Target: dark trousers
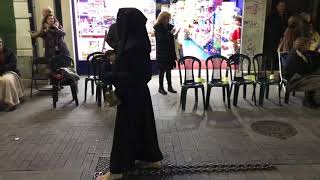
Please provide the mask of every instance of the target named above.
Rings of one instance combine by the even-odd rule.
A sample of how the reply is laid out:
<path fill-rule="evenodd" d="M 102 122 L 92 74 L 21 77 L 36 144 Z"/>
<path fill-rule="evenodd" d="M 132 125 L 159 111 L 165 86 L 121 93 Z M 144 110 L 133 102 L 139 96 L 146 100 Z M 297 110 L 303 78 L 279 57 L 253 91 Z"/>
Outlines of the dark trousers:
<path fill-rule="evenodd" d="M 160 69 L 159 80 L 159 88 L 163 88 L 164 73 L 165 75 L 166 73 L 167 84 L 168 82 L 168 87 L 172 87 L 171 76 L 171 70 L 168 70 Z"/>

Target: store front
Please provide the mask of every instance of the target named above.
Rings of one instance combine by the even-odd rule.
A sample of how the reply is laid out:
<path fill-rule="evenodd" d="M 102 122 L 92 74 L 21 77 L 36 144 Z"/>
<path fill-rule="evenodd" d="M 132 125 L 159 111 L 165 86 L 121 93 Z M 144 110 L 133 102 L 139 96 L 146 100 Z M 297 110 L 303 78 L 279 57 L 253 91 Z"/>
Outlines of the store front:
<path fill-rule="evenodd" d="M 150 55 L 152 60 L 155 60 L 155 38 L 153 35 L 153 26 L 156 20 L 156 0 L 134 0 L 136 1 L 128 0 L 72 0 L 72 4 L 74 31 L 75 52 L 75 56 L 78 61 L 77 64 L 78 68 L 77 69 L 79 74 L 85 74 L 87 69 L 87 65 L 86 60 L 88 54 L 95 52 L 103 52 L 112 48 L 108 46 L 108 44 L 104 42 L 105 35 L 111 25 L 116 22 L 116 16 L 119 9 L 125 7 L 134 7 L 142 11 L 148 19 L 146 27 L 148 31 L 150 40 L 152 45 L 152 51 Z"/>
<path fill-rule="evenodd" d="M 183 1 L 178 1 L 170 6 L 169 10 L 172 15 L 172 23 L 175 25 L 177 29 L 181 29 L 178 40 L 182 47 L 184 56 L 194 56 L 204 61 L 208 57 L 214 54 L 220 54 L 227 57 L 235 53 L 234 43 L 230 39 L 233 32 L 238 28 L 235 22 L 235 17 L 242 17 L 242 9 L 243 3 L 239 1 L 232 1 L 224 2 L 221 0 L 187 0 Z M 241 37 L 241 31 L 239 31 L 239 37 Z"/>

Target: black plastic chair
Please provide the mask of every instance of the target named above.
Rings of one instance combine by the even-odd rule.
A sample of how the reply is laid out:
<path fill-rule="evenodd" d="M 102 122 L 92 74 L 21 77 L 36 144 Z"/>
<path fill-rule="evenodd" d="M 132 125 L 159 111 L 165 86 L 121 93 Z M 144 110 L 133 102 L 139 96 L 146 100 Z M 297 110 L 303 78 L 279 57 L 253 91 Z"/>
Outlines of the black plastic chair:
<path fill-rule="evenodd" d="M 280 82 L 280 87 L 278 91 L 279 100 L 279 104 L 282 105 L 281 100 L 281 94 L 282 88 L 284 89 L 285 93 L 285 97 L 284 101 L 287 105 L 289 103 L 290 93 L 289 88 L 290 84 L 288 79 L 286 79 L 285 75 L 284 68 L 288 63 L 288 53 L 284 53 L 278 52 L 279 64 Z M 294 92 L 293 90 L 292 95 L 295 96 L 295 91 Z"/>
<path fill-rule="evenodd" d="M 203 105 L 205 109 L 205 96 L 204 87 L 203 83 L 195 81 L 194 68 L 195 63 L 199 64 L 198 65 L 199 71 L 198 69 L 198 74 L 197 78 L 201 78 L 201 62 L 198 58 L 191 56 L 187 56 L 182 58 L 181 58 L 178 63 L 179 73 L 180 79 L 180 83 L 182 87 L 181 89 L 181 93 L 180 102 L 182 105 L 182 110 L 185 110 L 186 102 L 187 90 L 191 88 L 194 89 L 195 89 L 195 99 L 197 103 L 198 101 L 198 89 L 200 88 L 202 91 L 203 101 Z M 187 74 L 188 70 L 187 71 L 186 62 L 189 66 L 189 62 L 191 65 L 191 74 L 192 72 L 190 79 L 187 78 Z M 184 75 L 182 75 L 182 71 L 184 71 Z M 183 66 L 184 69 L 183 70 L 181 66 Z"/>
<path fill-rule="evenodd" d="M 112 90 L 112 84 L 107 82 L 104 78 L 104 73 L 107 73 L 107 71 L 111 71 L 111 66 L 110 62 L 106 59 L 104 55 L 97 55 L 92 58 L 91 63 L 92 68 L 93 72 L 94 81 L 96 85 L 96 99 L 98 103 L 98 106 L 101 107 L 102 101 L 102 92 L 104 97 L 107 88 Z"/>
<path fill-rule="evenodd" d="M 268 99 L 269 97 L 269 88 L 271 85 L 275 85 L 279 88 L 281 88 L 280 85 L 279 78 L 270 78 L 270 75 L 274 75 L 274 64 L 271 58 L 264 54 L 258 54 L 253 57 L 253 64 L 256 70 L 255 79 L 256 79 L 256 83 L 260 85 L 259 100 L 259 105 L 262 106 L 263 106 L 264 98 Z M 268 71 L 270 71 L 269 75 L 268 72 Z M 271 64 L 271 65 L 268 64 L 272 63 Z"/>
<path fill-rule="evenodd" d="M 223 78 L 223 76 L 227 77 L 228 79 L 228 72 L 229 62 L 228 58 L 225 57 L 220 55 L 215 55 L 207 58 L 206 62 L 207 84 L 207 89 L 206 104 L 205 106 L 207 110 L 209 106 L 209 105 L 211 90 L 214 87 L 220 87 L 222 88 L 223 98 L 224 103 L 226 98 L 226 92 L 227 94 L 227 98 L 228 108 L 230 108 L 230 87 L 229 82 L 225 82 Z M 212 70 L 211 79 L 209 77 L 210 71 L 209 73 L 209 68 Z M 222 69 L 225 68 L 225 74 L 224 76 Z M 211 68 L 209 67 L 210 65 L 209 63 L 211 63 Z M 222 66 L 225 65 L 225 67 Z"/>
<path fill-rule="evenodd" d="M 77 84 L 72 80 L 71 79 L 67 80 L 58 81 L 51 78 L 51 80 L 53 88 L 52 93 L 53 103 L 53 107 L 56 108 L 56 104 L 58 101 L 58 92 L 61 86 L 70 86 L 70 87 L 72 94 L 73 99 L 77 107 L 79 104 L 77 94 Z M 74 62 L 72 58 L 68 56 L 62 55 L 58 55 L 53 57 L 50 59 L 50 65 L 51 69 L 53 72 L 56 71 L 61 68 L 74 68 Z"/>
<path fill-rule="evenodd" d="M 91 82 L 91 91 L 92 93 L 90 94 L 94 95 L 94 88 L 95 80 L 93 74 L 93 70 L 91 64 L 92 66 L 91 62 L 92 58 L 93 58 L 98 55 L 103 55 L 103 53 L 101 52 L 96 52 L 89 54 L 87 57 L 87 77 L 85 79 L 85 91 L 84 102 L 86 102 L 87 96 L 87 90 L 88 82 Z"/>
<path fill-rule="evenodd" d="M 253 100 L 255 105 L 256 105 L 256 95 L 255 91 L 256 87 L 256 83 L 254 80 L 250 79 L 246 79 L 245 76 L 250 75 L 252 75 L 251 70 L 251 59 L 247 56 L 243 54 L 233 54 L 229 59 L 229 66 L 231 78 L 231 85 L 230 94 L 234 85 L 235 86 L 234 91 L 233 106 L 237 106 L 238 101 L 239 89 L 242 84 L 243 88 L 243 98 L 246 99 L 247 89 L 247 85 L 251 85 L 253 86 L 253 90 L 252 99 Z M 254 73 L 252 74 L 256 74 L 255 72 L 255 68 L 252 69 L 254 69 Z M 232 70 L 233 71 L 235 72 L 233 74 Z"/>
<path fill-rule="evenodd" d="M 49 69 L 50 61 L 50 59 L 45 57 L 37 57 L 32 60 L 32 70 L 31 68 L 32 73 L 31 82 L 30 96 L 32 99 L 33 91 L 33 85 L 35 85 L 35 89 L 39 91 L 52 91 L 52 88 L 39 88 L 38 85 L 37 81 L 42 81 L 49 80 L 49 77 L 47 76 L 42 75 L 38 66 L 43 65 L 48 67 L 45 67 Z"/>

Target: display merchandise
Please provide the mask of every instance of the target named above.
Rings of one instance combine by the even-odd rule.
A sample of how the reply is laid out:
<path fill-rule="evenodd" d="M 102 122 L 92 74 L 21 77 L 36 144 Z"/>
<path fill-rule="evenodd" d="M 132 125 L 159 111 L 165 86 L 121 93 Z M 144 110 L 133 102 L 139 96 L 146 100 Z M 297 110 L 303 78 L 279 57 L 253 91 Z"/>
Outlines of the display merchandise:
<path fill-rule="evenodd" d="M 179 1 L 170 5 L 170 12 L 172 16 L 172 22 L 176 27 L 184 29 L 180 32 L 184 32 L 184 36 L 179 35 L 179 41 L 184 42 L 190 40 L 203 51 L 201 57 L 206 57 L 210 55 L 217 54 L 221 54 L 227 57 L 234 53 L 233 43 L 230 40 L 231 34 L 236 27 L 234 24 L 234 16 L 241 14 L 241 9 L 236 7 L 236 2 L 223 2 L 223 0 L 186 0 L 184 1 Z M 189 41 L 188 43 L 181 43 L 190 45 Z"/>
<path fill-rule="evenodd" d="M 111 49 L 106 42 L 104 48 L 104 38 L 106 33 L 111 25 L 116 22 L 116 17 L 117 13 L 120 8 L 129 7 L 133 7 L 138 9 L 143 12 L 148 19 L 146 26 L 148 31 L 152 47 L 152 51 L 150 55 L 151 59 L 155 59 L 155 39 L 153 31 L 153 26 L 156 20 L 156 4 L 155 0 L 90 0 L 74 0 L 74 4 L 76 31 L 76 39 L 78 52 L 77 52 L 79 60 L 86 60 L 87 55 L 93 52 L 99 51 L 103 51 Z"/>

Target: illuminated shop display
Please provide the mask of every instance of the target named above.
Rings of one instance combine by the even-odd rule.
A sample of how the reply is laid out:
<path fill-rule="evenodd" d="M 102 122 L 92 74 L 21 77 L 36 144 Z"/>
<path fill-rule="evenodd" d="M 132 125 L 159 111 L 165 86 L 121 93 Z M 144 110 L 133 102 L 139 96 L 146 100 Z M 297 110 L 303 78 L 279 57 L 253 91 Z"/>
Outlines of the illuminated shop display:
<path fill-rule="evenodd" d="M 93 52 L 102 51 L 104 42 L 105 32 L 109 30 L 109 28 L 116 20 L 116 16 L 119 9 L 125 7 L 134 7 L 142 11 L 148 19 L 147 25 L 146 25 L 149 35 L 152 46 L 151 59 L 155 59 L 155 39 L 153 35 L 153 26 L 156 20 L 156 4 L 155 0 L 74 0 L 75 8 L 76 39 L 78 52 L 77 52 L 79 60 L 86 60 L 87 55 Z M 111 49 L 106 42 L 104 51 L 105 50 Z"/>

